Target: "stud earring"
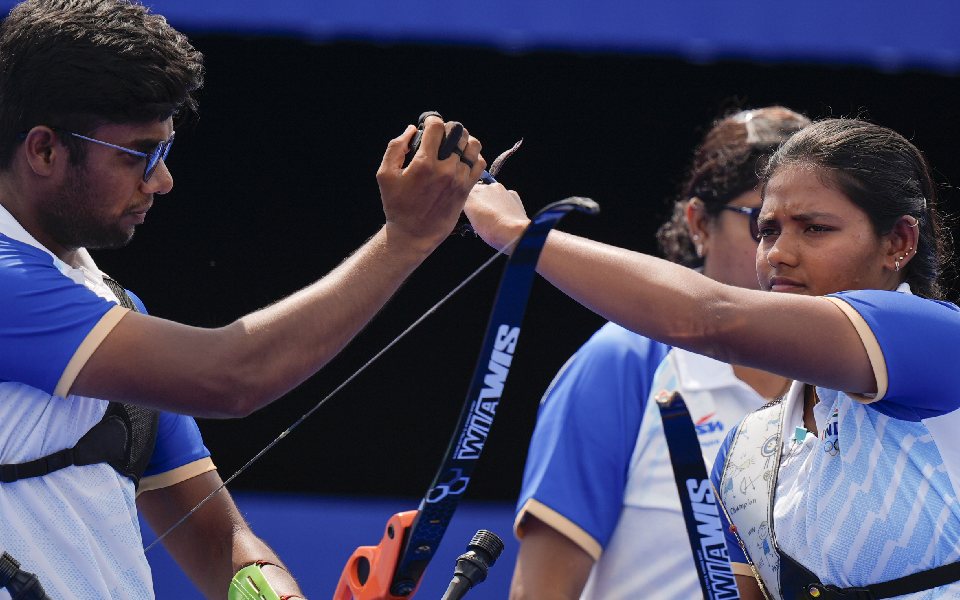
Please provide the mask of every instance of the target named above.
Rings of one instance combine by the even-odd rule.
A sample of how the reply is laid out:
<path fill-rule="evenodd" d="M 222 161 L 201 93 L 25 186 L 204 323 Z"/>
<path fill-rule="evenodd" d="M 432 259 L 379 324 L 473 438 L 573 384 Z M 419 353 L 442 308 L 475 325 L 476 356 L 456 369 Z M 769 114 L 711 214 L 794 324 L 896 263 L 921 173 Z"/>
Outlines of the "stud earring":
<path fill-rule="evenodd" d="M 906 257 L 902 256 L 901 256 L 896 259 L 895 260 L 895 272 L 899 272 L 901 267 L 901 262 Z"/>
<path fill-rule="evenodd" d="M 697 257 L 702 258 L 703 256 L 703 246 L 699 242 L 702 237 L 698 234 L 692 234 L 691 238 L 694 243 L 695 251 Z"/>

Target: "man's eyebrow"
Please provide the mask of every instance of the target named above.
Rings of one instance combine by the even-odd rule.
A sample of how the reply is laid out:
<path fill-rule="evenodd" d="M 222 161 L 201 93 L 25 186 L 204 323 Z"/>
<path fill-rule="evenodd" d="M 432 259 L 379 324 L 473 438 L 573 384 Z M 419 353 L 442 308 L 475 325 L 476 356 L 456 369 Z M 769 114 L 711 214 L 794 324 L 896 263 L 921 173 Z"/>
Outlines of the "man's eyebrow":
<path fill-rule="evenodd" d="M 131 141 L 127 147 L 147 152 L 154 149 L 162 142 L 168 141 L 165 139 L 160 139 L 152 137 L 141 138 Z"/>

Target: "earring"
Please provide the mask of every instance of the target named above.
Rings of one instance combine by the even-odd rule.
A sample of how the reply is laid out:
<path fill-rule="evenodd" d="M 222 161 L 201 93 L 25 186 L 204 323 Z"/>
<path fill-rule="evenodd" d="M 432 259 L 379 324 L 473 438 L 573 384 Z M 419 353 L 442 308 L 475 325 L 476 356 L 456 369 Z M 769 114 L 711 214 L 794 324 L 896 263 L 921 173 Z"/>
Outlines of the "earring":
<path fill-rule="evenodd" d="M 899 272 L 901 267 L 900 262 L 906 257 L 902 256 L 901 256 L 896 259 L 895 260 L 895 272 Z"/>
<path fill-rule="evenodd" d="M 703 246 L 699 242 L 701 238 L 699 234 L 692 234 L 691 238 L 694 243 L 695 251 L 697 257 L 702 258 L 703 256 Z"/>

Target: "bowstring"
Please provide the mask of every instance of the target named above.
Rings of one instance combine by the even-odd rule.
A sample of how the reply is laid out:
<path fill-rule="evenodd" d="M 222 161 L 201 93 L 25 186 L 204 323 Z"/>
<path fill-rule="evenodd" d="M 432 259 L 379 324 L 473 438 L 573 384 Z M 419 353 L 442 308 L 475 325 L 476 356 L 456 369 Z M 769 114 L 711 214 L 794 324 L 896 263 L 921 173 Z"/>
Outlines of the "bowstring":
<path fill-rule="evenodd" d="M 495 253 L 445 295 L 358 369 L 269 443 L 188 512 L 143 549 L 144 553 L 148 552 L 180 526 L 217 494 L 244 472 L 334 396 L 431 315 L 488 267 L 508 249 L 513 247 L 519 240 L 522 234 Z"/>

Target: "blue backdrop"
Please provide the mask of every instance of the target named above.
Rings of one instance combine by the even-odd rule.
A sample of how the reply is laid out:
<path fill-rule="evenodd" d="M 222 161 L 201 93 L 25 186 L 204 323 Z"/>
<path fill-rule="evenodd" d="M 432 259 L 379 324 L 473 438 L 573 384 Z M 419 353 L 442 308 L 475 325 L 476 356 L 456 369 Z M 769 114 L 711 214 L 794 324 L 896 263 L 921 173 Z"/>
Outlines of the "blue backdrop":
<path fill-rule="evenodd" d="M 886 70 L 916 67 L 954 73 L 960 71 L 960 3 L 950 0 L 808 0 L 798 3 L 751 0 L 590 0 L 492 0 L 482 3 L 417 0 L 402 2 L 383 0 L 233 0 L 229 2 L 184 0 L 148 0 L 144 1 L 180 28 L 195 32 L 256 33 L 296 35 L 318 40 L 365 40 L 395 42 L 436 42 L 489 46 L 507 50 L 558 49 L 623 51 L 672 55 L 699 61 L 733 58 L 863 64 Z M 0 5 L 5 11 L 16 3 L 5 0 Z"/>

